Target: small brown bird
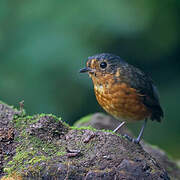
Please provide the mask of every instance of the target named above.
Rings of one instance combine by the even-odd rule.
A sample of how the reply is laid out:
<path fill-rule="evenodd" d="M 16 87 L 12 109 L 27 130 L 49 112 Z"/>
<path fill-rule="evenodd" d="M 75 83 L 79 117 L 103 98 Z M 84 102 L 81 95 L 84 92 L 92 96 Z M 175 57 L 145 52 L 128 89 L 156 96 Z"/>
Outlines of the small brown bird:
<path fill-rule="evenodd" d="M 160 122 L 163 116 L 163 112 L 159 102 L 158 92 L 150 77 L 139 69 L 129 64 L 118 56 L 112 54 L 104 53 L 89 57 L 86 64 L 86 67 L 80 70 L 80 73 L 85 73 L 87 72 L 92 79 L 94 85 L 94 89 L 97 100 L 104 110 L 116 118 L 124 121 L 113 131 L 115 132 L 126 122 L 134 122 L 144 120 L 144 122 L 138 137 L 134 139 L 126 135 L 125 136 L 130 140 L 136 143 L 139 143 L 143 134 L 144 129 L 146 125 L 148 118 Z"/>

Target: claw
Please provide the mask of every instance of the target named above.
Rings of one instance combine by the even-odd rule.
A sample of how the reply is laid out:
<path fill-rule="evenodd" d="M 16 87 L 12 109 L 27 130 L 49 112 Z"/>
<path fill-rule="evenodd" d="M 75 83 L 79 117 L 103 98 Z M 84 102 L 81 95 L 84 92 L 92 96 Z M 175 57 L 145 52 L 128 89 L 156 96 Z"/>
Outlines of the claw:
<path fill-rule="evenodd" d="M 139 144 L 139 140 L 137 139 L 135 139 L 126 134 L 124 134 L 123 137 L 124 137 L 131 142 L 136 143 L 134 144 Z"/>
<path fill-rule="evenodd" d="M 124 134 L 123 137 L 124 137 L 128 140 L 132 142 L 133 140 L 133 138 L 126 134 Z"/>
<path fill-rule="evenodd" d="M 140 141 L 138 139 L 134 139 L 133 137 L 132 141 L 133 143 L 138 144 L 139 144 Z"/>

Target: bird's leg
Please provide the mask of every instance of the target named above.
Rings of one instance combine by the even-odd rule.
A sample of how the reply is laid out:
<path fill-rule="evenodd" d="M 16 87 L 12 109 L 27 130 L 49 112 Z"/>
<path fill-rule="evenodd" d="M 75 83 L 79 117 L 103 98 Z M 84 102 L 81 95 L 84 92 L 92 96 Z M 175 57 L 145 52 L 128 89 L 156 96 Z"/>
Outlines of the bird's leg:
<path fill-rule="evenodd" d="M 137 138 L 138 139 L 135 139 L 125 134 L 124 137 L 128 139 L 128 140 L 133 142 L 137 144 L 139 143 L 141 139 L 145 128 L 147 123 L 147 119 L 146 118 L 143 124 L 139 134 Z"/>
<path fill-rule="evenodd" d="M 134 139 L 132 140 L 133 142 L 138 144 L 139 143 L 141 139 L 145 128 L 147 123 L 147 119 L 145 119 L 139 134 L 137 138 L 138 139 Z"/>
<path fill-rule="evenodd" d="M 113 132 L 117 132 L 119 128 L 120 129 L 125 123 L 125 121 L 121 122 L 123 123 L 120 123 L 118 127 L 113 130 Z"/>

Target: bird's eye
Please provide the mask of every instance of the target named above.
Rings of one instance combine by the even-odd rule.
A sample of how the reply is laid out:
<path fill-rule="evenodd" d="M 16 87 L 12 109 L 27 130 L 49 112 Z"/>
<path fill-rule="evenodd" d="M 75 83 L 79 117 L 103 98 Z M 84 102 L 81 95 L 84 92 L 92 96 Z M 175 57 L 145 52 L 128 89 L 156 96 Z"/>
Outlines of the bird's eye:
<path fill-rule="evenodd" d="M 101 68 L 104 69 L 107 67 L 107 63 L 105 62 L 101 62 L 100 65 Z"/>

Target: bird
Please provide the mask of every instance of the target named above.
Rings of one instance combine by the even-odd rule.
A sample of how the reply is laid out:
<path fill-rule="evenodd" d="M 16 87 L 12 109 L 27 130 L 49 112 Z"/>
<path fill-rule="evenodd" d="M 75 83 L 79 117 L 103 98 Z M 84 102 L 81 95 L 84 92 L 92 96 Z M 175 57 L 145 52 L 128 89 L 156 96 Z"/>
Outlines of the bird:
<path fill-rule="evenodd" d="M 125 134 L 124 136 L 131 141 L 138 144 L 141 141 L 148 119 L 150 119 L 153 121 L 161 122 L 162 118 L 164 117 L 164 113 L 160 104 L 159 93 L 150 76 L 138 68 L 130 64 L 118 56 L 113 54 L 107 53 L 103 53 L 94 55 L 87 58 L 86 67 L 79 70 L 80 73 L 87 73 L 92 80 L 94 86 L 94 90 L 96 98 L 101 107 L 109 114 L 118 120 L 122 121 L 119 125 L 114 131 L 115 132 L 123 126 L 127 122 L 138 122 L 142 120 L 144 121 L 141 128 L 140 132 L 137 138 L 133 138 Z"/>

